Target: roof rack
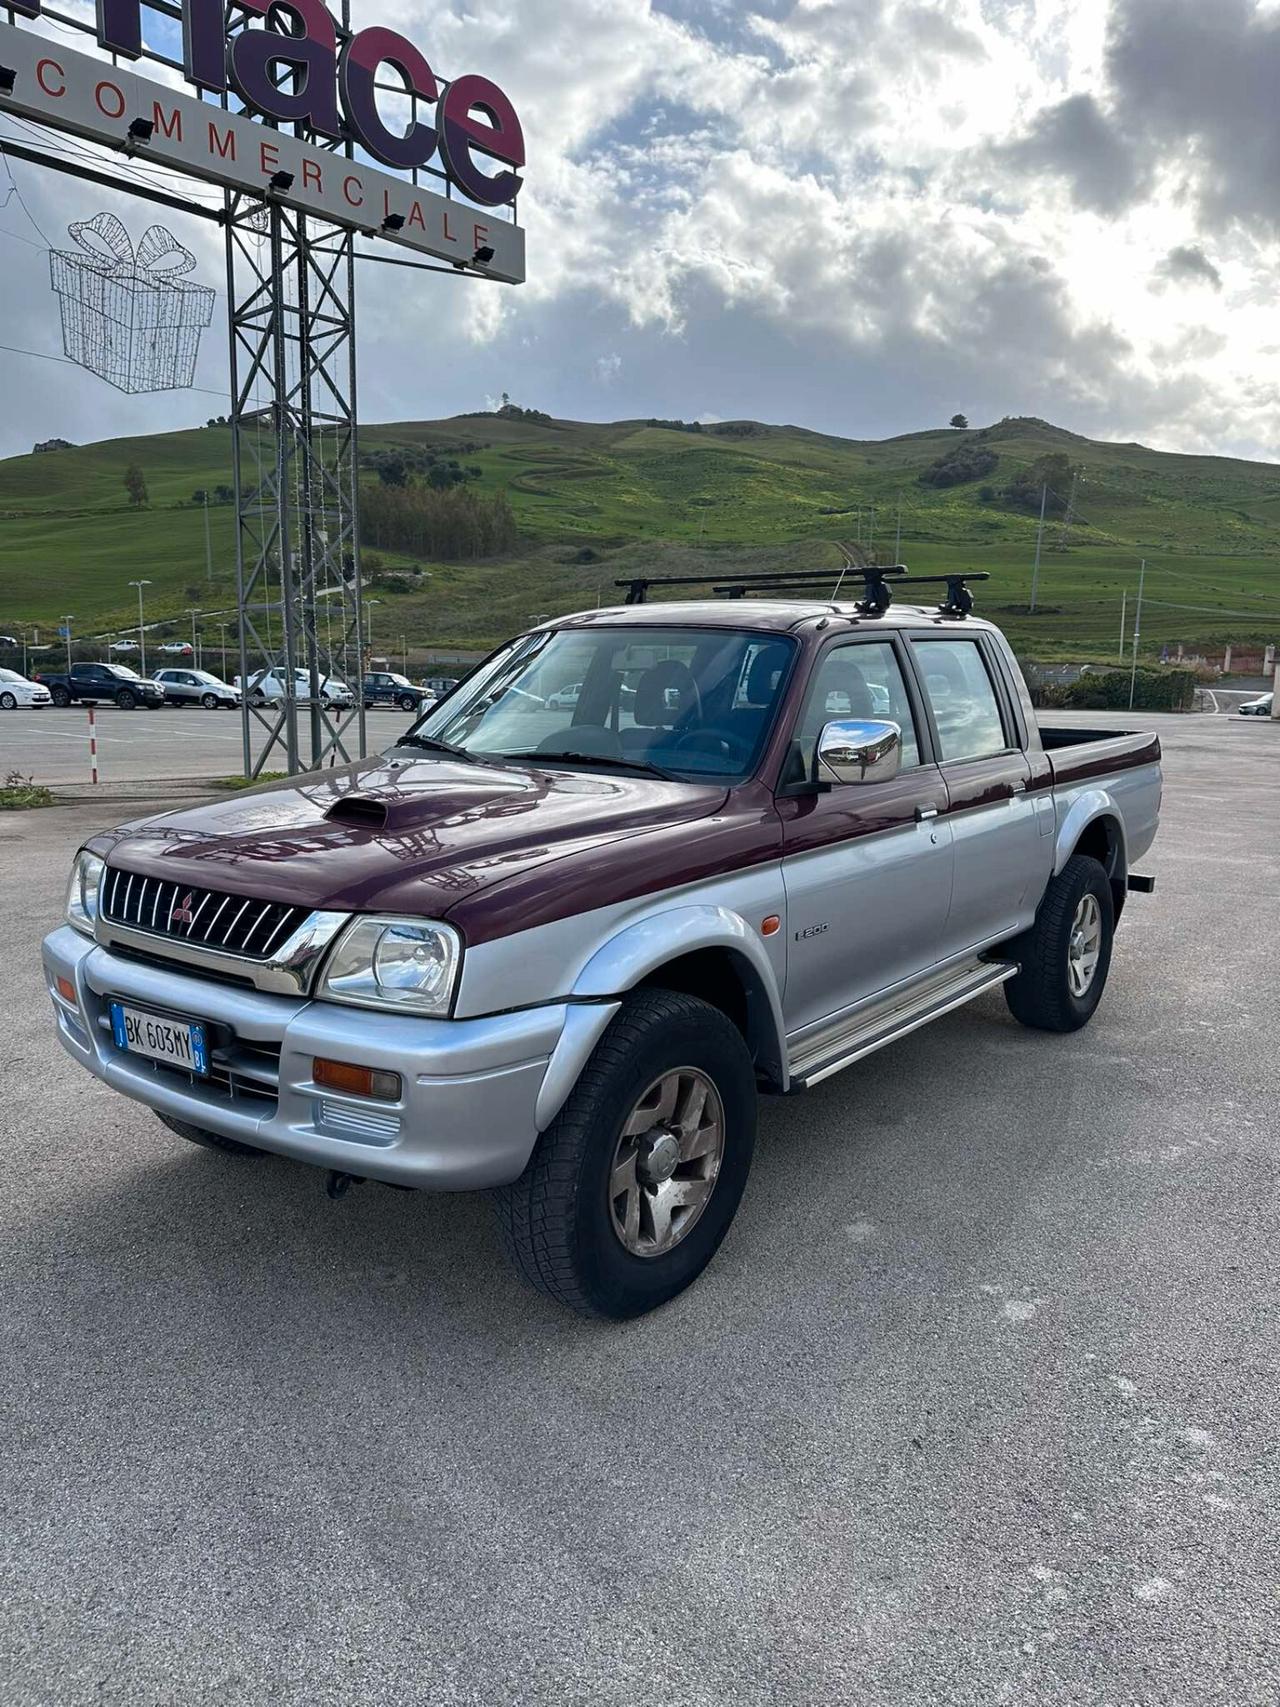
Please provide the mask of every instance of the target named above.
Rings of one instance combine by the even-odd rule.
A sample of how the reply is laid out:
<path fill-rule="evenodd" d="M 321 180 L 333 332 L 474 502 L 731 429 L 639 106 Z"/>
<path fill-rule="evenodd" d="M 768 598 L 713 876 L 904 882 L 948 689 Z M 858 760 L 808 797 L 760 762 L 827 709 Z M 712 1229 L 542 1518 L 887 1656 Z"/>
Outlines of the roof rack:
<path fill-rule="evenodd" d="M 863 582 L 863 595 L 854 606 L 861 615 L 883 615 L 893 604 L 894 589 L 945 584 L 948 598 L 937 607 L 942 614 L 962 618 L 972 613 L 974 601 L 967 583 L 991 579 L 988 572 L 967 572 L 960 574 L 913 577 L 905 565 L 896 565 L 848 566 L 840 570 L 809 570 L 761 572 L 729 579 L 714 575 L 643 577 L 617 581 L 614 585 L 627 588 L 627 605 L 645 604 L 650 587 L 709 587 L 717 596 L 729 599 L 806 592 L 834 582 L 834 590 L 823 602 L 833 602 L 843 581 L 850 576 Z"/>

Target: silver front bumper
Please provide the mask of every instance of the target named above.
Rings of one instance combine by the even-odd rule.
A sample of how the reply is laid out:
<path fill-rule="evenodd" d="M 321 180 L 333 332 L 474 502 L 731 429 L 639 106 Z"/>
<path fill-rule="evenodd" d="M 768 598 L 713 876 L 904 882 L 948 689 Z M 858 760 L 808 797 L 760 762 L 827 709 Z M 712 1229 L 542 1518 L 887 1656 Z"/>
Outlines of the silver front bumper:
<path fill-rule="evenodd" d="M 126 958 L 63 926 L 44 939 L 42 957 L 61 1042 L 75 1060 L 116 1090 L 172 1118 L 314 1165 L 402 1185 L 437 1190 L 470 1190 L 510 1182 L 524 1170 L 539 1133 L 554 1116 L 611 1017 L 617 1004 L 576 1007 L 563 1003 L 475 1020 L 431 1020 L 387 1014 L 257 991 Z M 118 1050 L 112 1040 L 107 1005 L 113 997 L 228 1029 L 235 1038 L 214 1054 L 214 1078 L 205 1080 Z M 402 1081 L 402 1100 L 393 1104 L 337 1094 L 312 1082 L 312 1062 L 316 1055 L 398 1072 Z M 75 988 L 74 1004 L 57 989 L 59 975 Z"/>

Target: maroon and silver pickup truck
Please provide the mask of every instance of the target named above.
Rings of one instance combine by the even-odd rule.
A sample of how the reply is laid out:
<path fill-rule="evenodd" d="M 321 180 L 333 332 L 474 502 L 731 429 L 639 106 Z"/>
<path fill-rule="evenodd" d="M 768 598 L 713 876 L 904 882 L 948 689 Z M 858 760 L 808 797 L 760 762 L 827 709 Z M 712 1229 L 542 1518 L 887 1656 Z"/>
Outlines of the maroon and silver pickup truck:
<path fill-rule="evenodd" d="M 1039 729 L 1017 663 L 998 630 L 951 607 L 744 598 L 597 610 L 550 622 L 506 644 L 380 756 L 98 835 L 76 856 L 65 923 L 44 941 L 44 963 L 61 1043 L 91 1073 L 150 1108 L 180 1137 L 241 1157 L 269 1151 L 326 1169 L 335 1194 L 355 1179 L 439 1190 L 493 1189 L 508 1247 L 524 1276 L 551 1296 L 586 1312 L 625 1318 L 665 1302 L 697 1277 L 727 1232 L 748 1179 L 759 1092 L 798 1093 L 998 984 L 1018 1021 L 1054 1033 L 1084 1026 L 1104 994 L 1116 925 L 1157 826 L 1162 783 L 1154 735 Z"/>

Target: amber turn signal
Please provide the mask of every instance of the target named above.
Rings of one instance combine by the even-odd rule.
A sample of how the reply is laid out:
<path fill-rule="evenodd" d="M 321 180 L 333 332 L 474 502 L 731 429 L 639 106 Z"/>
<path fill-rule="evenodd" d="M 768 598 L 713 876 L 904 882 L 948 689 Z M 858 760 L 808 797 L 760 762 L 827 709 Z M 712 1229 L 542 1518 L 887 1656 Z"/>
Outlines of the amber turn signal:
<path fill-rule="evenodd" d="M 763 936 L 768 937 L 778 933 L 781 927 L 781 918 L 777 915 L 769 915 L 762 921 L 760 929 Z"/>
<path fill-rule="evenodd" d="M 397 1072 L 378 1070 L 325 1058 L 313 1058 L 313 1079 L 316 1084 L 335 1091 L 386 1101 L 398 1101 L 401 1094 L 401 1078 Z"/>
<path fill-rule="evenodd" d="M 55 983 L 59 994 L 67 1003 L 74 1005 L 78 1002 L 74 985 L 64 975 L 58 975 Z"/>

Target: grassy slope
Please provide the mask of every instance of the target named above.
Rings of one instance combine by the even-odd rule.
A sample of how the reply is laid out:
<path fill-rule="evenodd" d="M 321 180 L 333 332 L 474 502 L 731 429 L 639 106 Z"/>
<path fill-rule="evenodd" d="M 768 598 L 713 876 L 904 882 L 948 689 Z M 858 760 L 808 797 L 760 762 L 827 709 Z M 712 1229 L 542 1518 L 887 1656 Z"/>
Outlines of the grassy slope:
<path fill-rule="evenodd" d="M 363 447 L 480 444 L 462 458 L 484 468 L 483 489 L 508 492 L 527 542 L 517 558 L 481 565 L 428 565 L 433 576 L 424 594 L 381 593 L 374 626 L 382 639 L 464 646 L 486 645 L 537 614 L 613 599 L 612 580 L 640 569 L 688 573 L 710 562 L 750 567 L 838 565 L 837 541 L 856 539 L 860 504 L 864 542 L 875 506 L 877 557 L 890 557 L 901 504 L 903 557 L 919 572 L 988 567 L 997 576 L 980 601 L 1026 649 L 1047 656 L 1106 656 L 1118 639 L 1121 588 L 1136 588 L 1138 560 L 1148 557 L 1146 641 L 1156 651 L 1165 639 L 1195 644 L 1280 638 L 1280 467 L 1212 458 L 1165 455 L 1134 445 L 1097 444 L 1036 421 L 1005 422 L 987 435 L 1001 459 L 994 486 L 1047 450 L 1061 450 L 1084 472 L 1070 549 L 1059 550 L 1060 522 L 1048 529 L 1040 586 L 1045 613 L 1033 618 L 1017 610 L 1028 598 L 1037 518 L 979 502 L 978 484 L 941 491 L 919 486 L 917 474 L 957 439 L 946 429 L 880 442 L 851 442 L 790 427 L 767 427 L 744 439 L 650 428 L 636 422 L 531 424 L 467 416 L 442 423 L 400 423 L 364 429 Z M 149 577 L 148 616 L 176 616 L 192 598 L 205 607 L 231 601 L 233 530 L 229 508 L 211 507 L 215 576 L 213 593 L 202 590 L 204 579 L 204 518 L 188 501 L 192 489 L 230 480 L 230 432 L 216 427 L 0 462 L 0 630 L 74 613 L 76 633 L 128 624 L 135 608 L 128 580 Z M 152 507 L 130 511 L 120 477 L 131 459 L 144 467 Z M 585 566 L 569 561 L 585 546 L 598 558 Z"/>

